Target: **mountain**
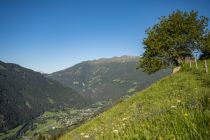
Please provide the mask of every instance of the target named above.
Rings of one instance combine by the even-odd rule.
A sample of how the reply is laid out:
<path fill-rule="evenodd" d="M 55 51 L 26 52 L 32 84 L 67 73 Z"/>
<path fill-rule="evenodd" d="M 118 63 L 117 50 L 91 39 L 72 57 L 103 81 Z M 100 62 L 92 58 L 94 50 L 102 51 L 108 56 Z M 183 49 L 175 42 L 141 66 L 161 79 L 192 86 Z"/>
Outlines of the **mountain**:
<path fill-rule="evenodd" d="M 136 91 L 141 90 L 150 85 L 150 84 L 164 76 L 168 75 L 172 71 L 168 70 L 163 70 L 151 75 L 146 74 L 140 70 L 135 70 L 139 60 L 139 57 L 129 56 L 122 56 L 120 57 L 116 57 L 104 59 L 100 59 L 91 61 L 86 61 L 78 64 L 72 67 L 47 75 L 47 77 L 58 81 L 67 87 L 71 87 L 83 95 L 96 101 L 109 100 L 109 99 L 116 100 L 125 95 L 130 95 Z"/>
<path fill-rule="evenodd" d="M 37 72 L 27 69 L 15 64 L 5 63 L 0 61 L 0 132 L 5 131 L 11 128 L 13 128 L 20 124 L 22 124 L 36 117 L 42 113 L 47 110 L 51 110 L 57 108 L 61 108 L 65 106 L 75 107 L 79 107 L 86 104 L 85 98 L 83 97 L 74 90 L 70 88 L 64 86 L 58 82 L 52 80 L 45 77 L 41 74 Z"/>

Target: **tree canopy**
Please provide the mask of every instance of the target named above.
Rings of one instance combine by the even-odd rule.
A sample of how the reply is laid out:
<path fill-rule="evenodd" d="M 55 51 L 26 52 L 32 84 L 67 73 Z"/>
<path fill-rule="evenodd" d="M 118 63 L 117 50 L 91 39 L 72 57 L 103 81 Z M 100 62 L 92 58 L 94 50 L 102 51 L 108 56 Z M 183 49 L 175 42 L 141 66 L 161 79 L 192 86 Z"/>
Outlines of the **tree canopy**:
<path fill-rule="evenodd" d="M 210 32 L 209 30 L 208 36 L 206 38 L 206 43 L 204 47 L 202 48 L 201 49 L 202 55 L 201 53 L 200 59 L 210 59 Z"/>
<path fill-rule="evenodd" d="M 161 69 L 173 66 L 178 66 L 181 60 L 185 59 L 187 57 L 191 57 L 194 51 L 200 51 L 203 46 L 204 46 L 207 33 L 208 18 L 198 15 L 198 12 L 193 11 L 189 12 L 184 12 L 177 10 L 179 11 L 172 12 L 168 17 L 164 16 L 159 18 L 159 22 L 152 27 L 146 30 L 147 37 L 143 41 L 145 51 L 143 55 L 140 59 L 140 63 L 139 68 L 143 68 L 145 72 L 149 73 L 153 73 Z"/>

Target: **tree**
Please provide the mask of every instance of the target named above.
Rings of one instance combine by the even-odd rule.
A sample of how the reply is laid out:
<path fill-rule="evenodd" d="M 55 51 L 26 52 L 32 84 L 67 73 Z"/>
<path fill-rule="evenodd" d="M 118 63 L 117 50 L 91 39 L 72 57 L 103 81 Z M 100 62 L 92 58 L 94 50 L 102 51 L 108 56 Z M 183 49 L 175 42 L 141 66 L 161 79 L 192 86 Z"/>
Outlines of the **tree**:
<path fill-rule="evenodd" d="M 138 68 L 143 68 L 145 72 L 149 73 L 153 73 L 161 69 L 173 66 L 177 66 L 187 57 L 191 57 L 194 51 L 200 51 L 203 46 L 204 46 L 205 38 L 207 31 L 208 19 L 203 16 L 198 17 L 198 12 L 193 11 L 189 12 L 183 12 L 179 11 L 174 12 L 167 17 L 163 16 L 164 17 L 159 18 L 159 22 L 152 27 L 146 30 L 147 37 L 143 41 L 145 51 L 142 58 L 140 58 L 140 64 Z"/>
<path fill-rule="evenodd" d="M 209 32 L 207 37 L 206 38 L 206 43 L 204 47 L 202 48 L 201 49 L 202 55 L 201 53 L 200 59 L 204 60 L 205 59 L 210 59 L 210 32 Z"/>

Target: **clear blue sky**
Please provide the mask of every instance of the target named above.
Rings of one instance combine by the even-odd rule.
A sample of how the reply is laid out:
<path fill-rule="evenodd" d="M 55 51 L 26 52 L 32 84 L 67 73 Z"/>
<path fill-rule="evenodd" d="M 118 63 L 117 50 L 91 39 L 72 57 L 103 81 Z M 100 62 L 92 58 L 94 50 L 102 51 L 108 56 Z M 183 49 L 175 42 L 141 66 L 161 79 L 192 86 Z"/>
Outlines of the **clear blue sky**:
<path fill-rule="evenodd" d="M 202 15 L 210 17 L 210 0 L 0 0 L 0 61 L 16 63 L 31 69 L 48 73 L 63 69 L 85 60 L 89 60 L 104 57 L 110 57 L 124 55 L 139 55 L 143 53 L 142 40 L 145 36 L 145 29 L 157 23 L 160 16 L 165 16 L 177 9 L 190 11 L 191 10 L 197 10 L 201 16 Z"/>

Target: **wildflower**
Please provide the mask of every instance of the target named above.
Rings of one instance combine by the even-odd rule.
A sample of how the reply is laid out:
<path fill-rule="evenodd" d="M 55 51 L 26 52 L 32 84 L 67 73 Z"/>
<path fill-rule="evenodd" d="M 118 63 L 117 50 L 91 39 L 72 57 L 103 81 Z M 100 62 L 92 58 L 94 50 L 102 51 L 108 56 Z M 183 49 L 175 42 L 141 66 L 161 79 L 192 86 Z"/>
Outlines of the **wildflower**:
<path fill-rule="evenodd" d="M 172 105 L 171 108 L 176 108 L 176 106 Z"/>
<path fill-rule="evenodd" d="M 80 133 L 81 137 L 82 136 L 86 133 Z"/>
<path fill-rule="evenodd" d="M 116 130 L 113 130 L 114 133 L 118 133 L 118 130 L 114 129 Z"/>
<path fill-rule="evenodd" d="M 125 118 L 123 118 L 122 121 L 124 121 L 128 119 L 127 117 Z"/>
<path fill-rule="evenodd" d="M 163 140 L 163 136 L 162 138 L 160 135 L 159 140 Z"/>
<path fill-rule="evenodd" d="M 88 134 L 83 137 L 85 138 L 89 138 L 91 136 Z"/>
<path fill-rule="evenodd" d="M 186 113 L 183 115 L 187 117 L 189 115 Z"/>

